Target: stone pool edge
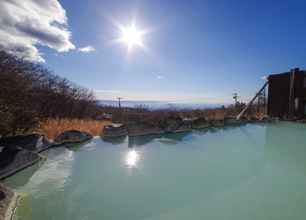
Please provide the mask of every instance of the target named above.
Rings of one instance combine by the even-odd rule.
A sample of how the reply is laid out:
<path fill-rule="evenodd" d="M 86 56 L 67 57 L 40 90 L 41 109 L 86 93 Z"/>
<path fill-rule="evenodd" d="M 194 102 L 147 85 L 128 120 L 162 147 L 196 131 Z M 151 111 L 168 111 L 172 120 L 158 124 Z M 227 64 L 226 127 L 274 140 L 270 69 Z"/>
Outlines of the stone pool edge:
<path fill-rule="evenodd" d="M 3 184 L 0 183 L 0 187 L 4 197 L 0 205 L 0 219 L 3 220 L 12 220 L 14 216 L 14 214 L 18 205 L 18 202 L 20 198 L 20 195 L 12 189 Z"/>
<path fill-rule="evenodd" d="M 14 216 L 15 213 L 18 206 L 19 201 L 21 198 L 21 197 L 17 192 L 13 191 L 13 195 L 9 202 L 9 203 L 5 212 L 4 220 L 13 220 Z"/>
<path fill-rule="evenodd" d="M 36 151 L 32 151 L 24 149 L 22 150 L 36 155 L 38 157 L 30 159 L 23 164 L 20 164 L 7 170 L 7 172 L 3 173 L 0 177 L 0 192 L 3 192 L 4 196 L 5 197 L 1 200 L 0 201 L 0 205 L 3 207 L 0 207 L 0 220 L 13 220 L 14 216 L 15 213 L 18 207 L 20 199 L 21 199 L 21 195 L 18 193 L 13 189 L 9 187 L 1 181 L 9 177 L 14 175 L 19 172 L 25 169 L 34 165 L 40 161 L 45 159 L 47 158 L 43 155 L 41 153 L 52 148 L 60 147 L 64 147 L 69 145 L 72 144 L 79 144 L 84 142 L 86 141 L 65 141 L 61 143 L 54 143 L 54 142 L 50 144 L 46 147 L 42 149 L 35 152 Z"/>

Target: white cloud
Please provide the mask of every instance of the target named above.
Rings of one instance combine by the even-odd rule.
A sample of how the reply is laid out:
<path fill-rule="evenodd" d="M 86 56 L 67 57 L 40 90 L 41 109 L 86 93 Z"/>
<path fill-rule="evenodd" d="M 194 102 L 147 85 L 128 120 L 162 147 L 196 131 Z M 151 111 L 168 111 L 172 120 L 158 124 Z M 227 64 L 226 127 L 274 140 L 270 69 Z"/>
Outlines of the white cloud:
<path fill-rule="evenodd" d="M 159 75 L 158 74 L 157 79 L 163 79 L 166 78 L 162 75 Z"/>
<path fill-rule="evenodd" d="M 66 13 L 64 9 L 58 1 L 59 0 L 0 0 L 0 49 L 4 50 L 17 56 L 31 61 L 40 62 L 44 62 L 42 55 L 37 48 L 37 45 L 46 46 L 59 52 L 66 52 L 75 48 L 74 44 L 70 41 L 71 34 L 68 30 Z"/>
<path fill-rule="evenodd" d="M 87 53 L 94 52 L 95 50 L 95 48 L 94 47 L 89 45 L 89 46 L 78 48 L 79 53 L 80 52 Z"/>

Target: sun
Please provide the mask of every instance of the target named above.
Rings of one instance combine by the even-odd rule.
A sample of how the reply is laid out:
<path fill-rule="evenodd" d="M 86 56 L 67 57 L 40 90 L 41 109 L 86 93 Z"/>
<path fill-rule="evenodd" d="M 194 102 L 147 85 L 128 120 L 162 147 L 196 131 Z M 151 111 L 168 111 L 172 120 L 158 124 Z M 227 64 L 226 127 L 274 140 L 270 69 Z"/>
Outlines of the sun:
<path fill-rule="evenodd" d="M 124 43 L 127 47 L 128 51 L 130 51 L 135 48 L 137 47 L 144 48 L 143 37 L 146 33 L 146 31 L 138 29 L 135 23 L 134 22 L 127 26 L 119 26 L 120 32 L 120 37 L 118 40 L 118 42 Z"/>
<path fill-rule="evenodd" d="M 142 35 L 141 31 L 137 30 L 136 26 L 133 23 L 131 26 L 127 27 L 123 27 L 121 31 L 122 31 L 122 36 L 121 38 L 122 42 L 126 43 L 129 49 L 131 49 L 136 46 L 140 46 L 141 47 L 143 46 Z"/>

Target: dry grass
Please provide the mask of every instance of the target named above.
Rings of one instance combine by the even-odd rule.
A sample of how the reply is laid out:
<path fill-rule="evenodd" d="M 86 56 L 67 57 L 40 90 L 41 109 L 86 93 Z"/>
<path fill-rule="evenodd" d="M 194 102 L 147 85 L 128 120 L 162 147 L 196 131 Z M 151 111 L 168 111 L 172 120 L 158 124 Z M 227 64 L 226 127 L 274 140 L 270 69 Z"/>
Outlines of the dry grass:
<path fill-rule="evenodd" d="M 44 134 L 50 139 L 55 139 L 56 136 L 65 131 L 70 130 L 75 130 L 84 131 L 89 133 L 94 136 L 100 135 L 105 125 L 111 124 L 111 121 L 106 121 L 87 119 L 49 119 L 40 123 L 39 126 L 38 132 L 40 132 Z"/>

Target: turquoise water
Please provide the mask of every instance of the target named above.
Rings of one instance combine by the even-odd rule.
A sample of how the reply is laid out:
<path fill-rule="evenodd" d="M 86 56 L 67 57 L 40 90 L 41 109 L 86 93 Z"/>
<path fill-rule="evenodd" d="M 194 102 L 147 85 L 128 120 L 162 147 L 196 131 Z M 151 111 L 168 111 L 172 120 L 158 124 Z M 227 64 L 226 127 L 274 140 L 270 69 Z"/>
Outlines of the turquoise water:
<path fill-rule="evenodd" d="M 24 196 L 17 211 L 16 219 L 28 220 L 62 220 L 66 219 L 83 220 L 121 220 L 146 220 L 227 219 L 237 220 L 306 219 L 306 125 L 283 122 L 271 124 L 250 124 L 238 127 L 231 127 L 220 129 L 213 129 L 161 136 L 149 136 L 130 139 L 121 139 L 115 143 L 103 142 L 99 137 L 87 144 L 70 149 L 62 148 L 53 149 L 47 152 L 48 159 L 43 163 L 32 167 L 8 179 L 7 183 Z"/>

